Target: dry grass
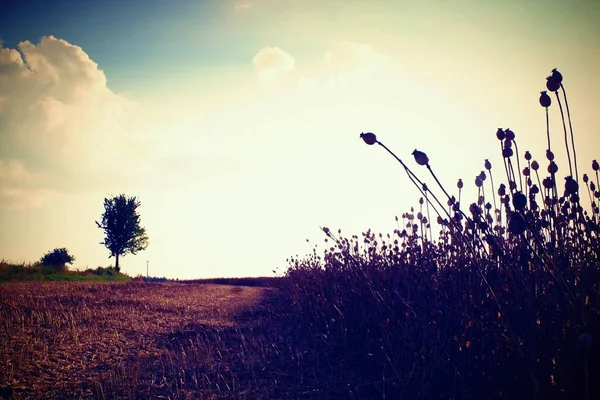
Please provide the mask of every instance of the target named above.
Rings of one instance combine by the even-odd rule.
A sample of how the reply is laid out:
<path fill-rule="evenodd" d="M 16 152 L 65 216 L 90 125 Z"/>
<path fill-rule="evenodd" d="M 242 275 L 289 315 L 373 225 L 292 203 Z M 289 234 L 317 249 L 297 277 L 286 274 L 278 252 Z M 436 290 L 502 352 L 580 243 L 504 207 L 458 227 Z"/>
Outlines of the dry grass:
<path fill-rule="evenodd" d="M 264 373 L 269 358 L 276 354 L 271 347 L 265 345 L 264 331 L 261 327 L 266 309 L 264 303 L 274 289 L 235 286 L 164 283 L 49 283 L 29 282 L 2 284 L 0 295 L 0 387 L 10 387 L 15 398 L 193 398 L 252 398 L 273 391 L 273 383 Z M 254 331 L 252 338 L 246 336 Z"/>

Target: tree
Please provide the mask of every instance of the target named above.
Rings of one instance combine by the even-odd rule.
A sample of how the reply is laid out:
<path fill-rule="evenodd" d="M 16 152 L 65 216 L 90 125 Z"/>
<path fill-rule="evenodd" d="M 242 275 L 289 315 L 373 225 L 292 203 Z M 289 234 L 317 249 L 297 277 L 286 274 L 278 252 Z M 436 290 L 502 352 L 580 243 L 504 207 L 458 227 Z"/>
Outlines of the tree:
<path fill-rule="evenodd" d="M 64 270 L 67 263 L 71 263 L 75 261 L 75 257 L 69 254 L 66 248 L 57 248 L 52 251 L 50 251 L 40 258 L 40 262 L 44 265 L 54 267 L 54 268 Z"/>
<path fill-rule="evenodd" d="M 138 251 L 145 250 L 148 245 L 148 239 L 145 228 L 140 226 L 140 216 L 137 211 L 138 207 L 142 204 L 134 197 L 127 197 L 123 194 L 104 199 L 104 206 L 105 210 L 102 216 L 102 222 L 95 221 L 98 227 L 104 230 L 105 240 L 99 243 L 105 245 L 110 252 L 109 258 L 114 256 L 116 258 L 115 265 L 115 270 L 119 273 L 119 256 L 130 253 L 135 255 Z"/>

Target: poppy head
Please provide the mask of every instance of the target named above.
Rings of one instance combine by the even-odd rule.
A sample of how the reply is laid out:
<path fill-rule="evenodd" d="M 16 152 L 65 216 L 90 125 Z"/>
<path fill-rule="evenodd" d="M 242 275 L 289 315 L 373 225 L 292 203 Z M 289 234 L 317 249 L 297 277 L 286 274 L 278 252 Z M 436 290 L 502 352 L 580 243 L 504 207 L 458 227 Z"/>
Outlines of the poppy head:
<path fill-rule="evenodd" d="M 368 132 L 366 133 L 361 133 L 360 136 L 366 144 L 371 145 L 375 144 L 377 141 L 376 135 L 374 133 Z"/>
<path fill-rule="evenodd" d="M 542 107 L 548 108 L 551 104 L 551 99 L 549 95 L 548 96 L 547 91 L 542 91 L 539 100 L 539 102 Z"/>
<path fill-rule="evenodd" d="M 427 165 L 429 162 L 428 156 L 423 152 L 419 151 L 416 149 L 415 149 L 412 154 L 414 157 L 416 162 L 420 165 Z"/>
<path fill-rule="evenodd" d="M 567 176 L 565 179 L 565 193 L 569 195 L 573 195 L 573 194 L 577 193 L 579 186 L 578 188 L 578 183 L 571 177 L 573 176 Z"/>

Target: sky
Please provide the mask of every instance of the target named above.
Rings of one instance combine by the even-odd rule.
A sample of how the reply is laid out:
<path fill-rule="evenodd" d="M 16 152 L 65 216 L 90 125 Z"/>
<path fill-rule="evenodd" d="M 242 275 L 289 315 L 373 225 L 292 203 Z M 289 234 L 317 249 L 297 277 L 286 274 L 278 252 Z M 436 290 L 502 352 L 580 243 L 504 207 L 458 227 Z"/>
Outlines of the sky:
<path fill-rule="evenodd" d="M 133 276 L 140 274 L 178 279 L 213 277 L 271 276 L 285 272 L 287 257 L 311 253 L 314 246 L 324 247 L 321 225 L 349 236 L 368 230 L 387 233 L 397 228 L 395 217 L 418 205 L 419 195 L 398 163 L 379 146 L 366 146 L 358 134 L 371 131 L 433 189 L 434 183 L 426 168 L 418 166 L 410 154 L 416 147 L 428 154 L 432 168 L 444 185 L 456 194 L 456 180 L 464 179 L 463 203 L 477 199 L 474 179 L 489 158 L 496 183 L 504 182 L 497 127 L 513 129 L 522 156 L 526 149 L 545 167 L 545 112 L 537 100 L 553 67 L 563 74 L 571 112 L 580 173 L 592 173 L 591 160 L 600 158 L 600 128 L 596 120 L 600 77 L 600 1 L 435 1 L 279 0 L 127 1 L 7 0 L 0 4 L 0 260 L 31 263 L 53 248 L 66 247 L 76 259 L 73 266 L 78 269 L 114 265 L 95 221 L 101 219 L 104 198 L 122 193 L 139 198 L 141 223 L 147 230 L 150 244 L 145 251 L 119 259 L 123 271 Z M 560 115 L 554 95 L 550 115 L 552 142 L 562 175 L 568 175 Z"/>

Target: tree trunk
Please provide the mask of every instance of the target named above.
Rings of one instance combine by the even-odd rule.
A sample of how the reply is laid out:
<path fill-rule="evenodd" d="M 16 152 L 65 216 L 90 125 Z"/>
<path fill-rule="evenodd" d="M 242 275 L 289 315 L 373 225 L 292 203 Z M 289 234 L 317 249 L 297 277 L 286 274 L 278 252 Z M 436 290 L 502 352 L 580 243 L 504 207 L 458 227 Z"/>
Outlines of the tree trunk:
<path fill-rule="evenodd" d="M 115 270 L 118 274 L 120 272 L 119 261 L 119 254 L 116 254 Z"/>

